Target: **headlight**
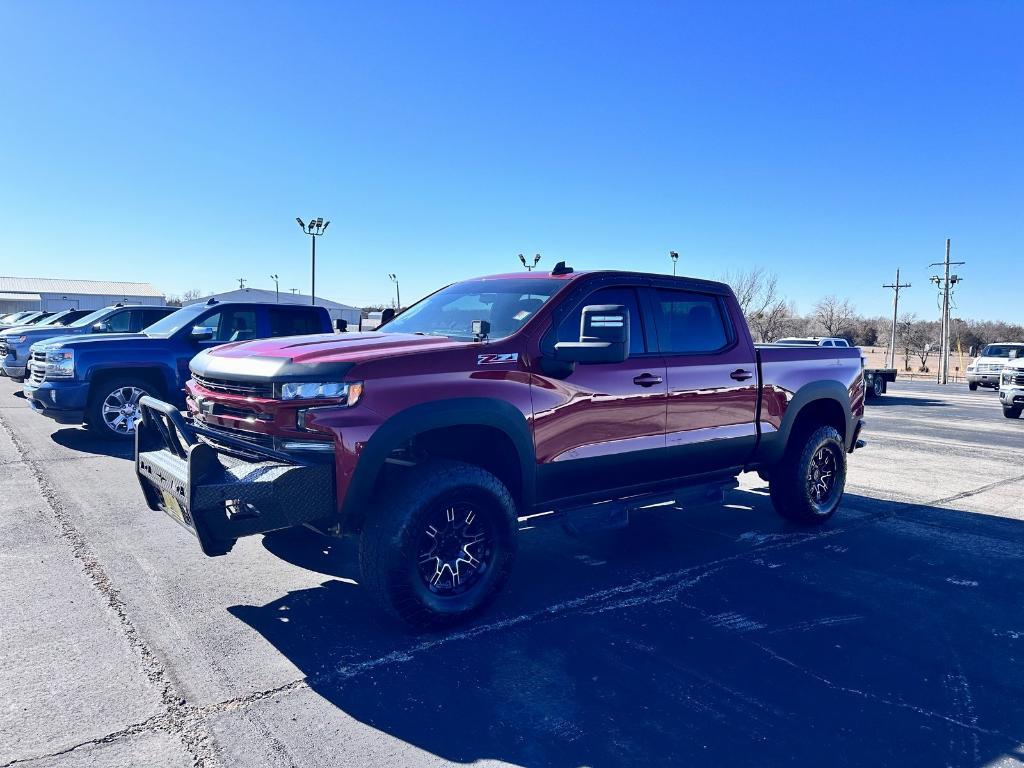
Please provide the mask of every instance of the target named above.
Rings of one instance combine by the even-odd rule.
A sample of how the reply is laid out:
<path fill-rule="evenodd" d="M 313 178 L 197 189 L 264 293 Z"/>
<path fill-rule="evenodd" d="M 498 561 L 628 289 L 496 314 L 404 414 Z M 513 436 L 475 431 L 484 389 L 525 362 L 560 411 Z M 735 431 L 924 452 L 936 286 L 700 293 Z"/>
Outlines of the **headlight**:
<path fill-rule="evenodd" d="M 338 399 L 344 400 L 346 406 L 354 406 L 361 397 L 363 389 L 363 382 L 350 382 L 346 383 L 334 382 L 327 382 L 321 383 L 313 382 L 293 383 L 289 382 L 280 385 L 280 395 L 282 400 Z"/>
<path fill-rule="evenodd" d="M 17 344 L 22 344 L 26 342 L 28 338 L 28 335 L 21 335 L 23 336 L 13 337 L 7 340 Z"/>
<path fill-rule="evenodd" d="M 46 352 L 46 364 L 45 375 L 47 379 L 70 378 L 74 378 L 75 373 L 74 368 L 74 354 L 73 350 L 65 349 L 53 349 Z"/>
<path fill-rule="evenodd" d="M 968 365 L 967 370 L 969 372 L 975 372 L 976 368 L 975 364 L 972 364 Z"/>

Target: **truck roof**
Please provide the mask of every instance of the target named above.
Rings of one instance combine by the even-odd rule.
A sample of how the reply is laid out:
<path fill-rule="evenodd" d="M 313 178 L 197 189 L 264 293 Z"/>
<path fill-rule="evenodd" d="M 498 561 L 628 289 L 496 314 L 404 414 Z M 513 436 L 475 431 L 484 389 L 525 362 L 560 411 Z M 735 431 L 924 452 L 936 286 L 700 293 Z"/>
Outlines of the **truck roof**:
<path fill-rule="evenodd" d="M 535 270 L 524 272 L 502 273 L 471 278 L 467 282 L 475 279 L 484 280 L 519 279 L 552 279 L 568 281 L 573 281 L 585 277 L 615 276 L 640 280 L 645 279 L 655 280 L 661 283 L 675 283 L 681 288 L 697 289 L 717 293 L 731 293 L 731 287 L 721 282 L 699 278 L 625 270 L 575 270 L 568 273 L 554 274 L 548 271 Z"/>

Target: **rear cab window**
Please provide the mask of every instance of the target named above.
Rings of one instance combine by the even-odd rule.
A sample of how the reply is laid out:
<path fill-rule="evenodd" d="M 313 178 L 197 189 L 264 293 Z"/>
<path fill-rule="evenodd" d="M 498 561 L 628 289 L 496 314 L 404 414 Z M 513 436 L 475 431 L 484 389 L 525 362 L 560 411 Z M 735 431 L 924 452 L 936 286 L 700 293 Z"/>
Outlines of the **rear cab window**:
<path fill-rule="evenodd" d="M 654 311 L 661 354 L 678 355 L 711 354 L 727 349 L 735 340 L 735 332 L 719 296 L 691 291 L 656 287 L 653 291 Z"/>

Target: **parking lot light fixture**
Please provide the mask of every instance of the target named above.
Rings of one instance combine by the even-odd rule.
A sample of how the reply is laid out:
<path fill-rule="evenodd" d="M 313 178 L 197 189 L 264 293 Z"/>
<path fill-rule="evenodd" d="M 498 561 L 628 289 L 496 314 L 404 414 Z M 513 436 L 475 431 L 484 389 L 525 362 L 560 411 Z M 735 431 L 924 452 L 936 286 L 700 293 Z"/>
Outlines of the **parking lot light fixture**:
<path fill-rule="evenodd" d="M 276 302 L 279 303 L 279 277 L 276 273 L 269 276 L 275 281 L 275 286 Z"/>
<path fill-rule="evenodd" d="M 396 296 L 396 312 L 400 312 L 401 310 L 400 294 L 399 285 L 399 281 L 395 273 L 389 273 L 388 276 L 391 281 L 395 284 Z"/>
<path fill-rule="evenodd" d="M 672 276 L 676 276 L 677 264 L 679 256 L 678 252 L 674 251 L 670 251 L 669 256 L 672 262 L 673 268 Z"/>
<path fill-rule="evenodd" d="M 311 237 L 311 303 L 315 306 L 315 281 L 316 259 L 316 238 L 323 235 L 330 223 L 329 219 L 325 224 L 323 217 L 310 218 L 308 225 L 300 218 L 296 216 L 296 220 L 303 232 Z"/>

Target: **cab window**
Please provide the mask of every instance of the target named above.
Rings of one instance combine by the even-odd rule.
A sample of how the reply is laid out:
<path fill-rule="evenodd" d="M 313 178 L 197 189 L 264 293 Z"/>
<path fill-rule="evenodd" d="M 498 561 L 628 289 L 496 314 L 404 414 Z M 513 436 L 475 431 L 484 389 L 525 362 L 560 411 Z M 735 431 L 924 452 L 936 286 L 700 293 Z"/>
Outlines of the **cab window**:
<path fill-rule="evenodd" d="M 717 296 L 673 289 L 657 289 L 654 296 L 656 318 L 660 348 L 663 354 L 704 354 L 724 349 L 729 344 L 732 334 L 724 314 L 721 302 Z"/>
<path fill-rule="evenodd" d="M 222 343 L 255 339 L 256 332 L 256 315 L 253 310 L 241 309 L 226 309 L 208 316 L 194 324 L 208 330 L 212 333 L 211 342 Z"/>

